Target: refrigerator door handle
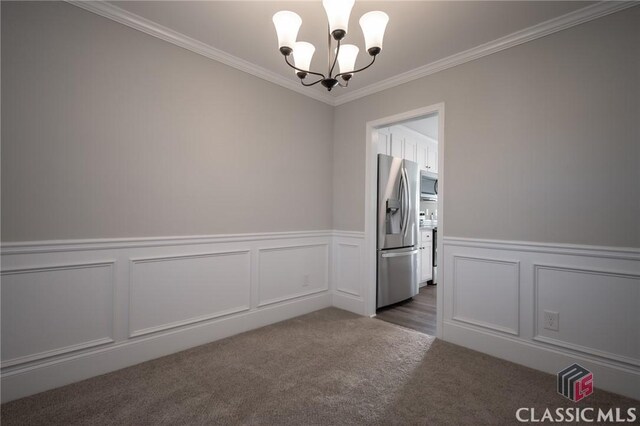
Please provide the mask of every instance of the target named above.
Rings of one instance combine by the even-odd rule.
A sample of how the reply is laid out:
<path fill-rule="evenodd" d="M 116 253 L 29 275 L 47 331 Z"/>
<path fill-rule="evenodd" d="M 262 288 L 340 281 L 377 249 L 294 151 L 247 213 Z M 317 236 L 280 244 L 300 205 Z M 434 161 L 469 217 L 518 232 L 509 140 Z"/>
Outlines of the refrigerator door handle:
<path fill-rule="evenodd" d="M 403 190 L 404 188 L 404 195 L 403 199 L 404 205 L 403 204 L 404 216 L 404 222 L 402 226 L 403 235 L 406 239 L 408 220 L 409 222 L 409 209 L 410 205 L 409 196 L 408 179 L 408 175 L 405 167 L 402 167 L 402 177 L 404 181 Z"/>
<path fill-rule="evenodd" d="M 400 210 L 400 230 L 404 236 L 405 217 L 406 215 L 405 208 L 405 196 L 406 192 L 405 190 L 406 186 L 406 182 L 404 178 L 404 168 L 402 168 L 400 172 L 400 187 L 399 189 L 401 201 Z"/>
<path fill-rule="evenodd" d="M 384 253 L 381 256 L 384 258 L 389 258 L 407 256 L 412 255 L 418 253 L 417 249 L 414 250 L 402 252 Z"/>

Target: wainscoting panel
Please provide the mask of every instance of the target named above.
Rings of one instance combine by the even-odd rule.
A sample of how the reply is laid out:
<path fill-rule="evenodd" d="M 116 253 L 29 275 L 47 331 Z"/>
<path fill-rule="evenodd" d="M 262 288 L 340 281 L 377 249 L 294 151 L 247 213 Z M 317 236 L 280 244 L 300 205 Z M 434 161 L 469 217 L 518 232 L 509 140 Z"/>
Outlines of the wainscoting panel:
<path fill-rule="evenodd" d="M 330 287 L 332 232 L 327 231 L 292 232 L 184 237 L 11 243 L 2 245 L 2 348 L 1 395 L 4 402 L 101 374 L 330 306 L 332 302 Z"/>
<path fill-rule="evenodd" d="M 2 301 L 2 368 L 113 342 L 113 303 L 114 297 L 113 260 L 88 263 L 78 263 L 54 266 L 34 266 L 17 269 L 6 269 L 2 271 L 1 297 Z"/>
<path fill-rule="evenodd" d="M 336 251 L 336 290 L 356 297 L 361 297 L 361 288 L 362 284 L 361 279 L 361 245 L 352 243 L 339 242 L 335 245 Z"/>
<path fill-rule="evenodd" d="M 130 337 L 138 336 L 246 310 L 250 308 L 250 250 L 242 251 L 220 252 L 184 255 L 172 257 L 156 257 L 131 260 L 130 273 Z"/>
<path fill-rule="evenodd" d="M 534 243 L 445 237 L 442 260 L 444 303 L 443 339 L 464 346 L 553 374 L 576 361 L 595 373 L 597 387 L 640 399 L 640 270 L 640 249 L 633 249 Z M 558 331 L 545 328 L 544 311 L 558 314 Z"/>
<path fill-rule="evenodd" d="M 536 299 L 535 340 L 640 366 L 640 275 L 630 275 L 583 269 L 577 269 L 548 265 L 534 265 L 534 284 Z M 544 327 L 544 311 L 558 312 L 560 326 L 558 331 L 550 330 Z M 583 293 L 590 296 L 584 298 Z"/>
<path fill-rule="evenodd" d="M 259 248 L 259 307 L 268 305 L 299 297 L 329 290 L 329 243 L 324 244 L 318 244 L 281 247 Z"/>
<path fill-rule="evenodd" d="M 502 332 L 518 335 L 519 331 L 519 262 L 485 258 L 461 256 L 455 255 L 453 259 L 453 319 Z"/>
<path fill-rule="evenodd" d="M 308 231 L 301 232 L 113 240 L 91 240 L 6 244 L 2 245 L 2 401 L 8 401 L 162 356 L 333 305 L 362 315 L 366 312 L 364 301 L 371 297 L 363 233 L 339 231 Z M 444 237 L 440 265 L 444 317 L 442 339 L 553 374 L 575 361 L 594 372 L 596 387 L 640 399 L 640 366 L 638 362 L 638 334 L 640 271 L 640 250 L 452 238 Z M 544 310 L 559 311 L 559 331 L 551 332 L 539 321 Z"/>
<path fill-rule="evenodd" d="M 364 276 L 366 267 L 364 255 L 364 233 L 334 231 L 333 248 L 333 258 L 332 262 L 333 268 L 333 305 L 341 309 L 347 310 L 361 315 L 365 313 L 365 304 L 366 280 Z"/>

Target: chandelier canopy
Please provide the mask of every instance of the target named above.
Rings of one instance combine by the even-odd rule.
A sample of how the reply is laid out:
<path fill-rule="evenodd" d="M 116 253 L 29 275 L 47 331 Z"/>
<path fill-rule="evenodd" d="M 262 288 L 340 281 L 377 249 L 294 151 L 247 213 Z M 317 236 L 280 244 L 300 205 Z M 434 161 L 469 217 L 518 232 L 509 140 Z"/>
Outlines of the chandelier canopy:
<path fill-rule="evenodd" d="M 359 69 L 354 69 L 359 49 L 355 44 L 341 44 L 347 34 L 349 19 L 355 0 L 323 0 L 323 4 L 328 20 L 327 49 L 328 62 L 326 74 L 310 71 L 310 64 L 316 48 L 310 43 L 296 40 L 299 29 L 302 23 L 300 16 L 290 11 L 281 11 L 274 14 L 273 19 L 278 39 L 279 50 L 284 56 L 285 62 L 294 69 L 303 86 L 311 86 L 320 83 L 330 91 L 337 86 L 346 87 L 353 74 L 360 72 L 370 67 L 375 61 L 376 57 L 382 50 L 383 37 L 389 18 L 386 13 L 379 11 L 372 11 L 364 14 L 359 21 L 365 40 L 366 49 L 371 57 L 370 63 Z M 314 75 L 319 78 L 312 82 L 305 82 L 307 75 Z M 336 40 L 336 48 L 332 49 L 332 40 Z M 336 63 L 340 71 L 334 74 Z M 293 64 L 289 61 L 289 56 L 293 56 Z M 339 77 L 343 80 L 344 84 L 339 81 Z"/>

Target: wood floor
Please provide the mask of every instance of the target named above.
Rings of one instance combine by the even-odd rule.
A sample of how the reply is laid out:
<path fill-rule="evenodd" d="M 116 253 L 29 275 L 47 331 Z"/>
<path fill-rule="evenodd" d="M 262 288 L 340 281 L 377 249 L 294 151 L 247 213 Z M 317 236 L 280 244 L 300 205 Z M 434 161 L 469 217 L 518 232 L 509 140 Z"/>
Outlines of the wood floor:
<path fill-rule="evenodd" d="M 402 302 L 388 307 L 382 308 L 377 311 L 376 318 L 385 321 L 416 330 L 429 335 L 435 336 L 436 332 L 437 317 L 436 310 L 436 285 L 428 285 L 421 288 L 419 294 L 409 301 Z"/>

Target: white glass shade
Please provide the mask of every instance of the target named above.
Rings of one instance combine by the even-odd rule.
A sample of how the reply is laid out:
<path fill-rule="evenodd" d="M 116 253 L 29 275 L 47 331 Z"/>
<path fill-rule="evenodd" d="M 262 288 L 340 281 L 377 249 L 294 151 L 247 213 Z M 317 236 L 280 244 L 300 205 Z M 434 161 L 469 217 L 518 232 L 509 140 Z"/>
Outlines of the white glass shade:
<path fill-rule="evenodd" d="M 330 33 L 332 33 L 337 30 L 342 30 L 346 33 L 348 29 L 348 24 L 351 11 L 356 0 L 323 0 L 323 6 L 327 15 L 328 21 L 329 21 Z"/>
<path fill-rule="evenodd" d="M 338 62 L 340 73 L 342 73 L 354 71 L 356 59 L 359 52 L 359 48 L 357 46 L 349 44 L 340 45 L 340 49 L 338 53 Z"/>
<path fill-rule="evenodd" d="M 384 34 L 389 18 L 386 13 L 379 11 L 373 11 L 365 14 L 361 17 L 359 22 L 362 28 L 365 39 L 365 44 L 368 51 L 373 48 L 377 48 L 381 51 Z"/>
<path fill-rule="evenodd" d="M 273 15 L 273 22 L 277 33 L 279 48 L 286 47 L 293 48 L 295 44 L 298 32 L 302 22 L 300 16 L 293 12 L 289 11 L 280 11 Z"/>
<path fill-rule="evenodd" d="M 311 43 L 305 42 L 296 42 L 293 51 L 294 64 L 297 68 L 308 71 L 310 70 L 310 66 L 313 55 L 315 51 L 315 47 Z"/>

